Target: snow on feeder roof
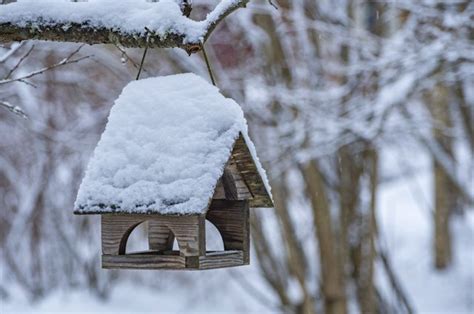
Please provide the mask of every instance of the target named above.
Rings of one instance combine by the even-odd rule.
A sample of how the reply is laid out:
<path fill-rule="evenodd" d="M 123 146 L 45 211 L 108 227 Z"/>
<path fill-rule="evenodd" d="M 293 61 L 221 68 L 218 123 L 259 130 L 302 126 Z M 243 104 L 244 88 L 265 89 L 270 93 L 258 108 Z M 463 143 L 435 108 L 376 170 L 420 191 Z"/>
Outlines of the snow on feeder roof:
<path fill-rule="evenodd" d="M 127 85 L 111 110 L 107 124 L 88 166 L 75 203 L 75 214 L 125 213 L 170 214 L 186 215 L 206 213 L 211 200 L 216 194 L 216 189 L 226 167 L 232 164 L 238 176 L 248 190 L 250 207 L 272 207 L 270 190 L 265 173 L 256 155 L 254 146 L 248 136 L 247 124 L 240 106 L 231 99 L 224 97 L 217 88 L 198 76 L 188 73 L 134 81 Z"/>

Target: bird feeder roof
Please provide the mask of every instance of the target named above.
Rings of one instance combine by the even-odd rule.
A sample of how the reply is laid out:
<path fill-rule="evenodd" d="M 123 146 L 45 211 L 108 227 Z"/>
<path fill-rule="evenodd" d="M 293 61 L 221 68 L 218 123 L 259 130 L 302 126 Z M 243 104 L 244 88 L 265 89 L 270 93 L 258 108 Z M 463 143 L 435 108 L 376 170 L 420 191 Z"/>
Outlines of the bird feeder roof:
<path fill-rule="evenodd" d="M 206 212 L 218 181 L 222 175 L 225 167 L 231 157 L 240 167 L 241 173 L 253 197 L 249 200 L 251 207 L 271 207 L 272 203 L 269 184 L 264 171 L 256 155 L 255 148 L 248 135 L 247 124 L 240 106 L 234 101 L 223 96 L 217 88 L 196 75 L 189 73 L 133 81 L 126 86 L 112 108 L 104 131 L 89 163 L 75 203 L 75 214 L 129 213 L 134 214 L 202 214 Z"/>

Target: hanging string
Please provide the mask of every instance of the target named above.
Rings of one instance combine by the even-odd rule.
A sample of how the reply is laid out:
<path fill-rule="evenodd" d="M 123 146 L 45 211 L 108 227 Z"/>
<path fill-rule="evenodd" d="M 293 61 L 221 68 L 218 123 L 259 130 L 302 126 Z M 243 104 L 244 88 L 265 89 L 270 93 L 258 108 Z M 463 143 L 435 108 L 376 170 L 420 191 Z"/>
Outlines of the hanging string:
<path fill-rule="evenodd" d="M 205 61 L 209 74 L 211 81 L 214 86 L 217 86 L 216 83 L 211 67 L 210 63 L 207 56 L 206 52 L 204 48 L 204 44 L 202 42 L 201 45 L 201 50 L 202 50 Z"/>
<path fill-rule="evenodd" d="M 146 35 L 146 46 L 141 60 L 138 72 L 136 78 L 136 80 L 139 80 L 143 67 L 146 56 L 149 46 L 149 36 L 151 32 L 147 27 L 145 27 Z"/>
<path fill-rule="evenodd" d="M 142 72 L 143 65 L 145 60 L 148 48 L 148 44 L 145 48 L 141 61 L 137 75 L 136 80 L 139 80 L 141 72 Z"/>

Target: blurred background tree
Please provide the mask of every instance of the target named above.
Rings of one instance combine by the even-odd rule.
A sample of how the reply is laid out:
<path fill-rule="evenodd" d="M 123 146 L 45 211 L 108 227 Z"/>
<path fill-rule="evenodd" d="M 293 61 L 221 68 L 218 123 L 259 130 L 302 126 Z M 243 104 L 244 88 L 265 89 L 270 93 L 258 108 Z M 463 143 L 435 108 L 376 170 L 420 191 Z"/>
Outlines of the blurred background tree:
<path fill-rule="evenodd" d="M 426 204 L 432 226 L 432 251 L 421 254 L 431 254 L 433 269 L 443 270 L 452 267 L 454 253 L 452 219 L 462 220 L 473 209 L 474 147 L 474 56 L 473 31 L 474 5 L 467 1 L 399 1 L 395 2 L 284 0 L 274 1 L 278 11 L 263 0 L 254 0 L 247 10 L 241 10 L 220 27 L 206 47 L 219 88 L 242 105 L 260 155 L 270 176 L 276 206 L 275 211 L 260 211 L 252 216 L 253 259 L 258 265 L 258 273 L 281 311 L 296 313 L 413 313 L 417 302 L 407 291 L 391 260 L 391 254 L 379 226 L 379 197 L 383 186 L 416 174 L 420 170 L 406 165 L 393 170 L 386 152 L 405 154 L 408 161 L 427 155 L 431 161 L 432 197 Z M 20 76 L 43 66 L 51 66 L 77 49 L 77 45 L 41 43 L 0 47 L 0 99 L 21 106 L 30 119 L 26 121 L 5 110 L 0 111 L 0 137 L 1 269 L 0 292 L 7 298 L 12 282 L 29 292 L 32 298 L 41 298 L 51 291 L 65 286 L 90 287 L 100 296 L 106 297 L 106 288 L 118 280 L 135 280 L 153 286 L 158 284 L 140 273 L 100 271 L 97 223 L 72 216 L 72 206 L 84 167 L 104 127 L 108 110 L 124 85 L 135 77 L 142 50 L 117 47 L 83 47 L 77 55 L 92 57 L 28 80 L 5 83 L 12 68 L 20 62 L 16 75 Z M 149 52 L 142 77 L 192 71 L 207 78 L 206 66 L 200 54 L 190 57 L 180 50 L 154 50 Z M 195 3 L 191 17 L 199 19 L 216 3 L 211 0 Z M 174 274 L 186 283 L 190 278 Z"/>

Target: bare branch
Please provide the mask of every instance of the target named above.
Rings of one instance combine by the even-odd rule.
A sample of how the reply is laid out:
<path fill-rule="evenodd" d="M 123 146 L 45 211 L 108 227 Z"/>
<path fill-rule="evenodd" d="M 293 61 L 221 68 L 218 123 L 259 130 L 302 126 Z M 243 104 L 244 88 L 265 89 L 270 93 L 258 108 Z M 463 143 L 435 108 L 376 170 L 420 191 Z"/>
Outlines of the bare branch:
<path fill-rule="evenodd" d="M 35 46 L 33 44 L 31 47 L 18 61 L 7 74 L 4 78 L 5 80 L 10 78 L 11 76 L 19 67 L 24 61 L 31 53 L 34 49 Z"/>
<path fill-rule="evenodd" d="M 391 286 L 394 292 L 400 303 L 404 306 L 406 313 L 410 314 L 415 313 L 406 293 L 401 285 L 397 276 L 393 268 L 386 252 L 380 248 L 379 247 L 378 254 L 382 262 L 382 264 L 386 272 Z M 379 246 L 380 247 L 380 243 Z"/>
<path fill-rule="evenodd" d="M 16 43 L 11 46 L 12 47 L 0 46 L 0 47 L 4 49 L 8 49 L 8 50 L 4 55 L 0 55 L 0 64 L 4 63 L 11 56 L 23 46 L 23 43 Z"/>
<path fill-rule="evenodd" d="M 115 47 L 121 52 L 122 56 L 122 63 L 130 62 L 134 68 L 139 69 L 139 64 L 137 64 L 127 52 L 124 48 L 119 45 L 115 44 Z M 143 69 L 143 72 L 147 72 L 146 69 Z"/>
<path fill-rule="evenodd" d="M 2 107 L 19 116 L 24 119 L 28 119 L 28 117 L 21 107 L 12 105 L 8 102 L 1 100 L 0 101 L 0 107 Z"/>
<path fill-rule="evenodd" d="M 211 13 L 209 13 L 206 19 L 208 22 L 208 26 L 206 30 L 203 43 L 208 39 L 216 27 L 221 22 L 228 16 L 235 11 L 240 8 L 245 8 L 250 0 L 243 0 L 235 1 L 233 4 L 231 0 L 222 0 Z"/>
<path fill-rule="evenodd" d="M 21 82 L 29 84 L 26 80 L 50 70 L 63 66 L 70 64 L 79 62 L 85 59 L 90 58 L 90 56 L 84 56 L 76 59 L 72 59 L 79 51 L 83 46 L 84 45 L 81 45 L 68 56 L 59 62 L 54 64 L 50 66 L 44 67 L 40 69 L 31 72 L 20 77 L 0 80 L 0 86 L 6 84 L 16 82 Z"/>

